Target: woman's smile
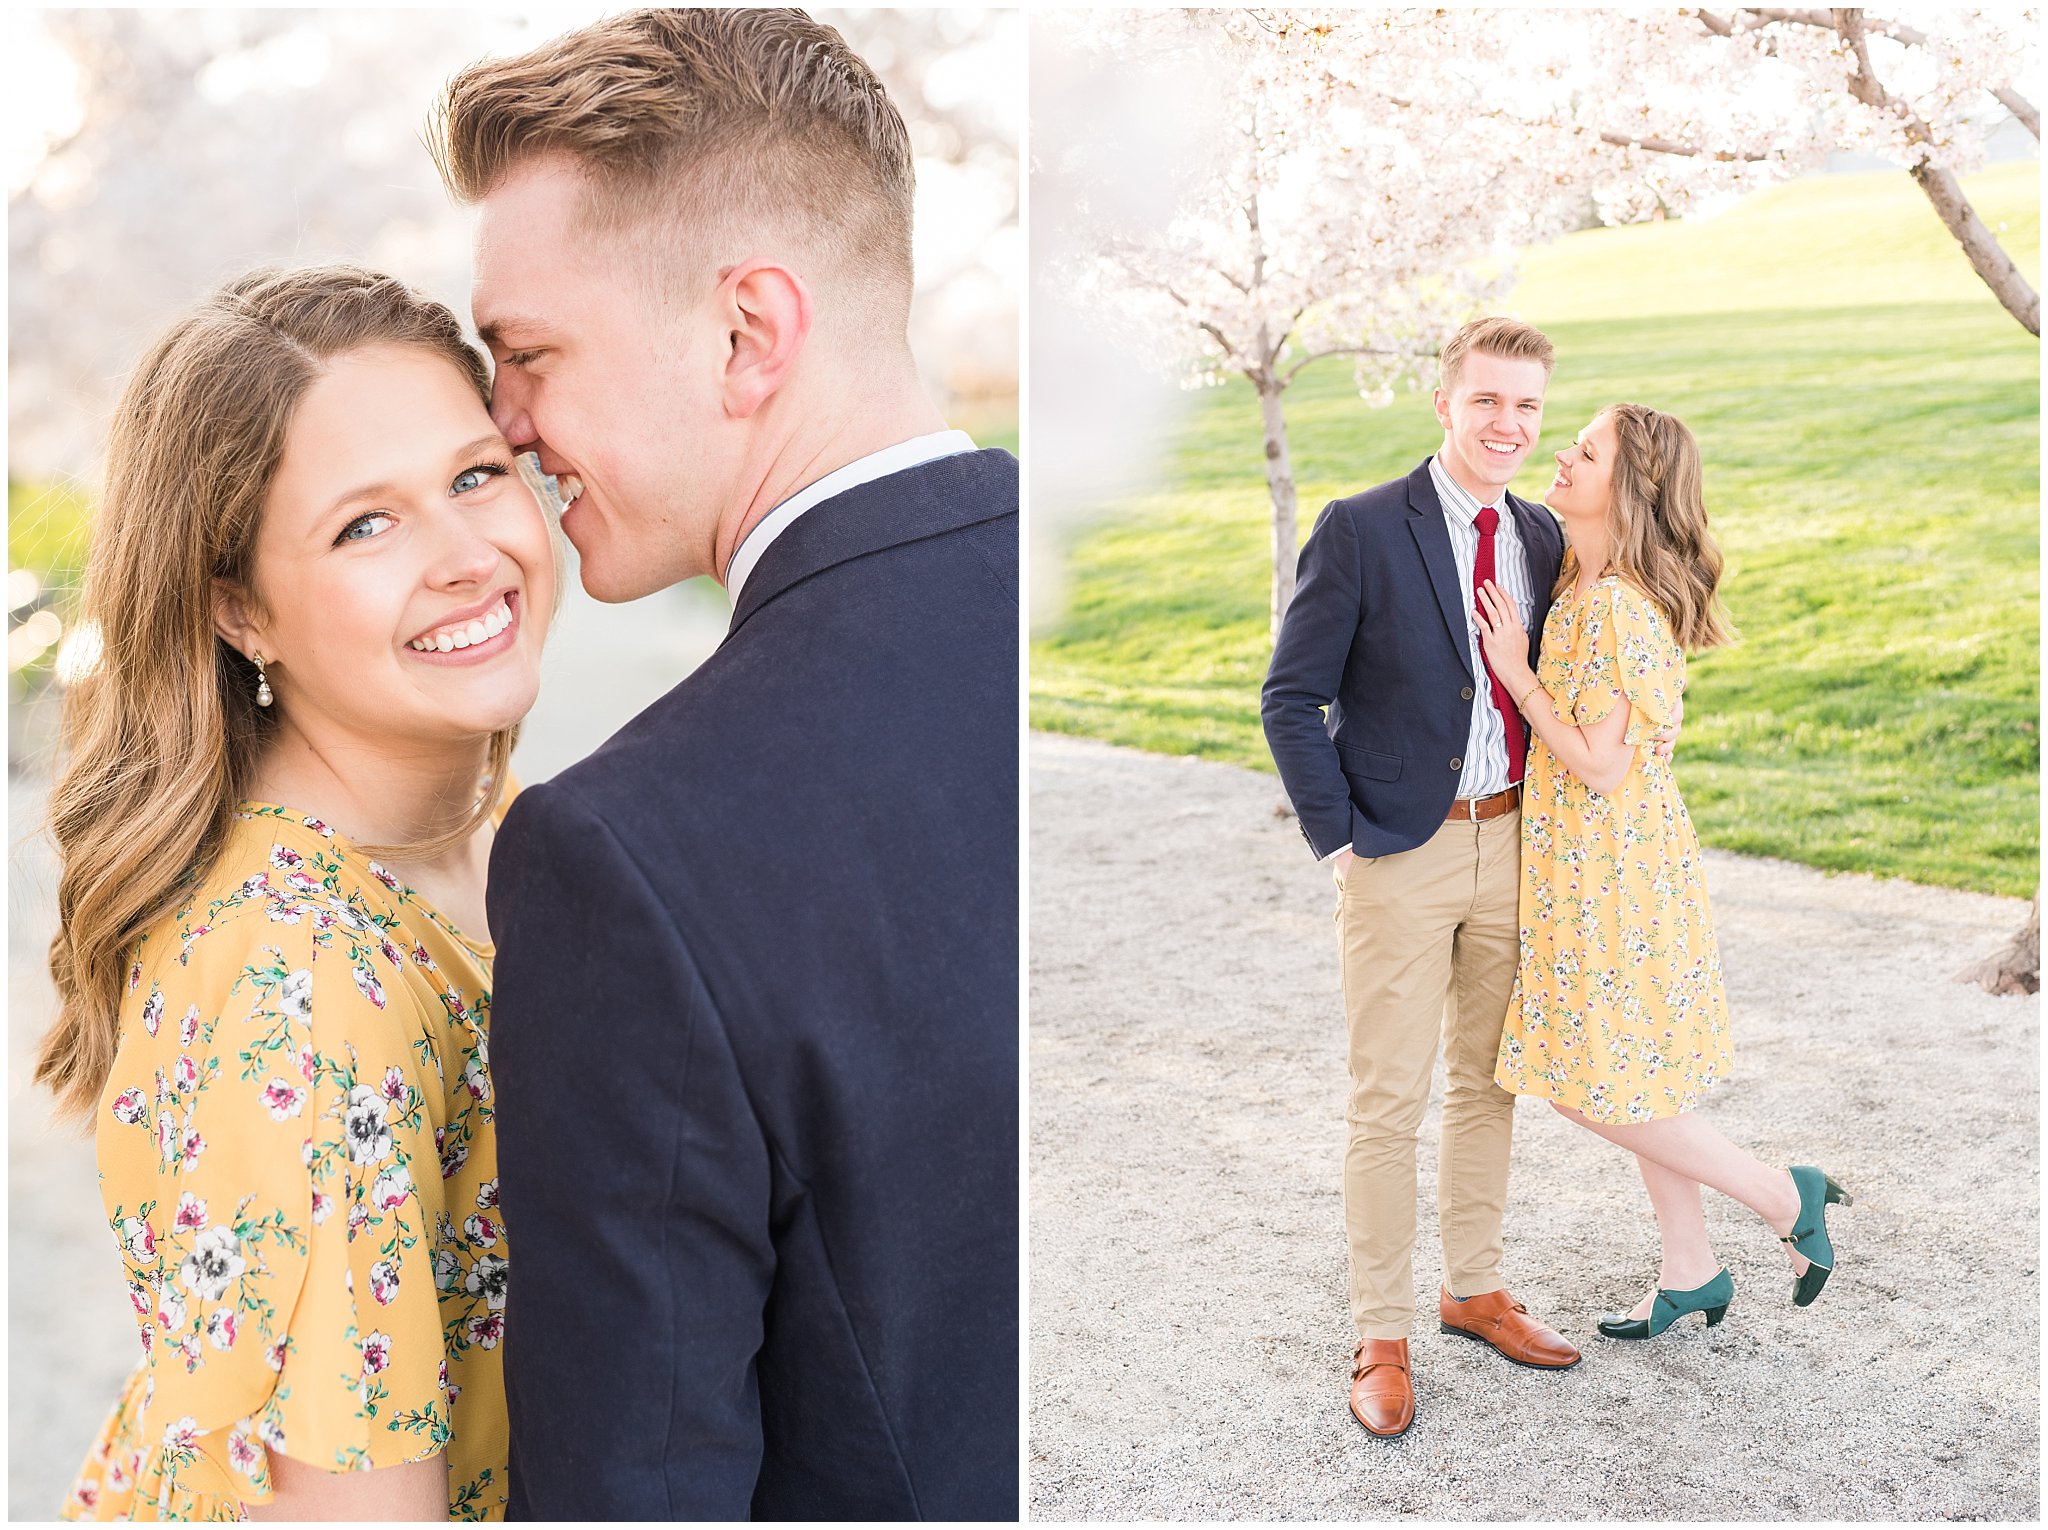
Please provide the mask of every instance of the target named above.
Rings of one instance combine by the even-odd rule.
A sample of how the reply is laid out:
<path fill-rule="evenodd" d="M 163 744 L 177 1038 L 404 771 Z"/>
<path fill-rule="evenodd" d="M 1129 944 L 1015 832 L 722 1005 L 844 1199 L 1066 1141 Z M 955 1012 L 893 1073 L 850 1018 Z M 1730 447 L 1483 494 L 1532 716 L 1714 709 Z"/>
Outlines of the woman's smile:
<path fill-rule="evenodd" d="M 452 617 L 405 643 L 404 647 L 412 658 L 441 665 L 467 665 L 485 662 L 511 649 L 518 636 L 520 599 L 517 590 L 508 590 L 481 603 L 455 613 Z"/>

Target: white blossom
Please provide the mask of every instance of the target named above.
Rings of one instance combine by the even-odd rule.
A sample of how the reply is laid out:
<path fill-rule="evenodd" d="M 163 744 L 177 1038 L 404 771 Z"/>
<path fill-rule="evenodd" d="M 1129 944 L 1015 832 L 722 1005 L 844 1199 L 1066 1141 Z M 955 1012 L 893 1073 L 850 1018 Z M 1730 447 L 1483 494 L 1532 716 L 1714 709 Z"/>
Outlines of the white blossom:
<path fill-rule="evenodd" d="M 1303 366 L 1322 357 L 1348 358 L 1362 399 L 1382 406 L 1400 389 L 1433 386 L 1437 350 L 1463 320 L 1501 307 L 1512 285 L 1511 251 L 1586 225 L 1692 212 L 1816 168 L 1838 148 L 1882 155 L 1907 168 L 1964 171 L 1980 161 L 1987 127 L 2029 107 L 2008 88 L 2038 72 L 2037 12 L 1910 4 L 1867 20 L 1869 70 L 1884 87 L 1877 105 L 1856 54 L 1827 11 L 1443 8 L 1119 10 L 1055 13 L 1067 44 L 1092 52 L 1105 89 L 1135 89 L 1154 74 L 1191 80 L 1170 207 L 1116 179 L 1126 146 L 1108 141 L 1061 142 L 1055 125 L 1038 133 L 1063 185 L 1104 188 L 1054 216 L 1079 225 L 1081 255 L 1063 262 L 1062 281 L 1117 345 L 1201 387 L 1244 376 L 1261 397 L 1273 532 L 1274 628 L 1292 590 L 1296 511 L 1281 395 Z M 2030 293 L 2005 290 L 1984 276 L 2023 323 Z"/>

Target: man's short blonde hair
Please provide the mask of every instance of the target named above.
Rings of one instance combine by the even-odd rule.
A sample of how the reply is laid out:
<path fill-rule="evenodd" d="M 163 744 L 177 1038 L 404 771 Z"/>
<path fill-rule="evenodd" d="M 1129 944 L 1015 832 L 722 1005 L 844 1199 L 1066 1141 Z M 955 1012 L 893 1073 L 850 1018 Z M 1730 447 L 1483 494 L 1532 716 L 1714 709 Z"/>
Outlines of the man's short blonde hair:
<path fill-rule="evenodd" d="M 481 201 L 513 170 L 541 158 L 566 155 L 589 180 L 582 216 L 592 233 L 619 234 L 682 223 L 795 233 L 844 271 L 890 293 L 908 310 L 914 175 L 908 129 L 877 77 L 833 29 L 794 9 L 647 9 L 616 16 L 562 36 L 516 58 L 478 61 L 451 79 L 429 123 L 429 147 L 449 192 L 465 204 Z"/>
<path fill-rule="evenodd" d="M 1441 350 L 1439 355 L 1440 387 L 1447 394 L 1453 391 L 1466 357 L 1476 352 L 1514 360 L 1529 360 L 1541 363 L 1547 380 L 1554 366 L 1554 348 L 1549 338 L 1532 325 L 1516 319 L 1496 316 L 1474 320 L 1464 325 Z"/>

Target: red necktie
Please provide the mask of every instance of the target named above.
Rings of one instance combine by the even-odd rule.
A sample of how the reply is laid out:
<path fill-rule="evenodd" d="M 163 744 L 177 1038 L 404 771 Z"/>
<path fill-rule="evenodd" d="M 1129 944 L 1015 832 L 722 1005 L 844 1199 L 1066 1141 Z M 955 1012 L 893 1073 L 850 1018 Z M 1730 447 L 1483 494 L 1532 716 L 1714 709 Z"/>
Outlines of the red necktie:
<path fill-rule="evenodd" d="M 1481 658 L 1489 680 L 1492 701 L 1503 722 L 1509 763 L 1510 784 L 1520 781 L 1524 773 L 1525 743 L 1520 715 L 1506 689 L 1486 661 L 1482 645 Z M 1475 519 L 1479 537 L 1474 569 L 1474 607 L 1481 610 L 1478 591 L 1489 580 L 1497 581 L 1495 566 L 1495 537 L 1500 513 L 1491 506 L 1480 508 Z"/>

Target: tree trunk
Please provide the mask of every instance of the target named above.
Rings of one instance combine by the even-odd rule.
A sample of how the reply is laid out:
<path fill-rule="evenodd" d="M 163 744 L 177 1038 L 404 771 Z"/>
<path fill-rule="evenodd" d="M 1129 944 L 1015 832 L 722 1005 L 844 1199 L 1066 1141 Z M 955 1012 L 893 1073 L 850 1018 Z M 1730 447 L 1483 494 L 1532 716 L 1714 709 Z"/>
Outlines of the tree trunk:
<path fill-rule="evenodd" d="M 2039 111 L 2029 102 L 2008 87 L 1993 90 L 1994 97 L 2008 109 L 2038 143 L 2040 137 Z"/>
<path fill-rule="evenodd" d="M 2029 332 L 2040 336 L 2040 299 L 1972 208 L 1953 173 L 1933 167 L 1924 159 L 1910 168 L 1910 173 L 1967 256 L 1976 272 L 2001 303 Z"/>
<path fill-rule="evenodd" d="M 1272 510 L 1272 570 L 1270 616 L 1270 638 L 1277 642 L 1280 625 L 1293 596 L 1299 547 L 1296 485 L 1292 473 L 1282 401 L 1283 383 L 1270 371 L 1253 379 L 1259 395 L 1264 435 L 1265 468 Z"/>
<path fill-rule="evenodd" d="M 1971 207 L 1953 173 L 1932 166 L 1925 148 L 1909 171 L 1989 289 L 2030 333 L 2039 336 L 2039 298 Z M 1909 146 L 1930 144 L 1933 136 L 1927 124 L 1891 98 L 1877 77 L 1869 57 L 1865 17 L 1861 8 L 1833 8 L 1829 13 L 1835 30 L 1852 52 L 1851 68 L 1845 84 L 1851 95 L 1874 110 L 1897 116 L 1902 121 Z"/>
<path fill-rule="evenodd" d="M 1995 994 L 2033 994 L 2039 991 L 2039 931 L 2040 897 L 2037 891 L 2025 925 L 2003 949 L 1959 974 L 1959 980 L 1975 983 Z"/>

